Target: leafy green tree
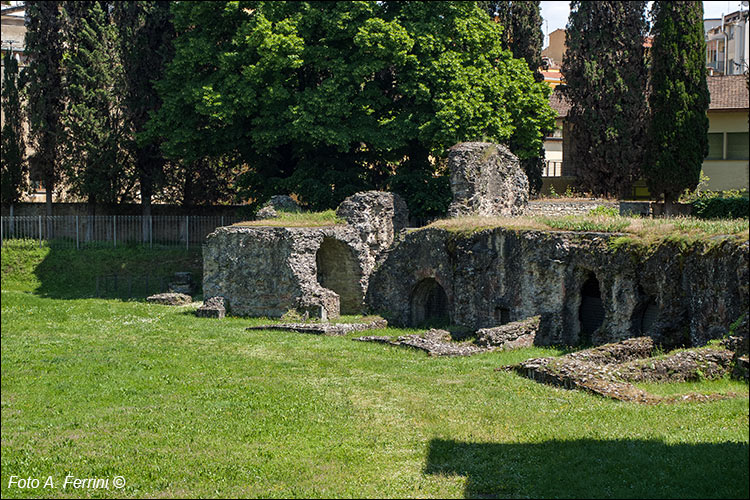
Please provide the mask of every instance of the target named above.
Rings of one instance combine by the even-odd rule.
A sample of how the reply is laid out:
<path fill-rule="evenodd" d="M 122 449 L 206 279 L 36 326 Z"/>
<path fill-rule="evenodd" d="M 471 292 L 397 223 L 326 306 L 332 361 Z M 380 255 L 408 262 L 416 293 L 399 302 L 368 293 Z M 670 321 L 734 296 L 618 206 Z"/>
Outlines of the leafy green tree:
<path fill-rule="evenodd" d="M 483 139 L 507 142 L 517 139 L 520 154 L 538 153 L 545 126 L 551 126 L 554 116 L 547 103 L 547 87 L 537 83 L 524 63 L 502 49 L 499 38 L 500 30 L 474 2 L 258 2 L 250 4 L 227 3 L 224 9 L 188 2 L 175 4 L 175 56 L 158 88 L 165 102 L 148 127 L 163 136 L 165 153 L 190 165 L 202 158 L 220 159 L 245 169 L 241 179 L 245 195 L 258 201 L 276 192 L 296 192 L 302 201 L 315 208 L 333 207 L 345 197 L 361 189 L 390 187 L 405 194 L 412 212 L 426 214 L 443 212 L 451 200 L 446 177 L 441 171 L 441 161 L 448 147 L 463 140 Z"/>
<path fill-rule="evenodd" d="M 99 2 L 64 2 L 67 47 L 64 56 L 65 111 L 64 118 L 65 134 L 63 164 L 73 192 L 88 199 L 91 211 L 97 203 L 117 203 L 128 199 L 133 187 L 132 161 L 122 146 L 128 130 L 124 121 L 122 97 L 124 86 L 116 29 Z"/>
<path fill-rule="evenodd" d="M 482 1 L 477 3 L 495 20 L 503 27 L 501 40 L 503 48 L 510 50 L 515 58 L 523 59 L 533 73 L 536 82 L 542 82 L 544 78 L 540 71 L 543 64 L 541 55 L 544 36 L 541 28 L 542 20 L 539 1 Z M 538 144 L 538 148 L 536 152 L 528 150 L 521 153 L 521 164 L 525 171 L 529 180 L 531 194 L 537 194 L 541 189 L 545 153 L 542 144 Z M 524 137 L 517 135 L 509 144 L 512 151 L 516 152 L 520 149 L 528 149 L 528 144 Z M 544 135 L 550 133 L 553 129 L 543 129 Z"/>
<path fill-rule="evenodd" d="M 46 214 L 52 216 L 52 196 L 61 176 L 59 148 L 62 134 L 61 118 L 63 109 L 62 82 L 62 58 L 64 43 L 60 11 L 61 1 L 28 1 L 26 5 L 26 24 L 25 51 L 30 63 L 25 71 L 27 75 L 27 109 L 30 131 L 29 135 L 35 152 L 31 159 L 32 167 L 41 177 L 46 193 Z"/>
<path fill-rule="evenodd" d="M 124 1 L 114 3 L 113 14 L 119 37 L 119 51 L 123 67 L 124 87 L 123 118 L 131 132 L 125 139 L 125 146 L 131 153 L 134 158 L 139 184 L 143 216 L 150 216 L 153 194 L 159 191 L 165 182 L 164 169 L 165 161 L 159 148 L 159 144 L 143 133 L 150 114 L 159 109 L 161 102 L 153 83 L 163 75 L 165 66 L 172 56 L 172 41 L 174 34 L 169 2 L 163 1 Z"/>
<path fill-rule="evenodd" d="M 543 81 L 543 75 L 538 71 L 543 64 L 541 53 L 543 48 L 544 35 L 541 27 L 543 22 L 539 1 L 480 1 L 480 6 L 485 10 L 504 27 L 502 38 L 503 47 L 510 50 L 515 58 L 525 60 L 529 68 L 534 74 L 537 81 Z"/>
<path fill-rule="evenodd" d="M 21 84 L 19 77 L 18 61 L 14 58 L 11 51 L 7 51 L 4 56 L 4 71 L 2 85 L 2 111 L 4 120 L 1 137 L 2 169 L 0 188 L 2 205 L 11 205 L 19 201 L 27 187 L 28 166 L 25 157 L 26 149 L 23 130 L 23 123 L 21 102 L 20 98 Z"/>
<path fill-rule="evenodd" d="M 703 160 L 708 152 L 708 123 L 707 112 L 710 98 L 707 86 L 705 63 L 705 42 L 703 28 L 703 2 L 687 1 L 683 2 L 656 2 L 653 7 L 654 33 L 650 103 L 652 115 L 649 136 L 649 160 L 644 171 L 650 191 L 654 194 L 663 194 L 666 213 L 671 213 L 673 201 L 686 189 L 694 189 L 698 184 Z"/>
<path fill-rule="evenodd" d="M 648 114 L 646 98 L 647 72 L 643 43 L 647 33 L 646 2 L 603 1 L 599 2 L 573 1 L 567 29 L 567 49 L 562 69 L 567 85 L 562 89 L 571 102 L 568 120 L 573 130 L 570 159 L 574 163 L 583 189 L 597 195 L 620 196 L 628 194 L 639 173 L 644 160 Z"/>

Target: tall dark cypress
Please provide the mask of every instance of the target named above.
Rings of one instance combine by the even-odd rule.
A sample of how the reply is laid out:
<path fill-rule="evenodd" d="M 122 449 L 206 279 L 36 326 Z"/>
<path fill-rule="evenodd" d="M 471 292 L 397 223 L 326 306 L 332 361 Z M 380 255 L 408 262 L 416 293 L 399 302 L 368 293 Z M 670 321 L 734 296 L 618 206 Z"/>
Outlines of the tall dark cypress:
<path fill-rule="evenodd" d="M 646 94 L 647 78 L 644 43 L 647 33 L 646 2 L 603 1 L 599 2 L 573 1 L 567 29 L 567 48 L 562 68 L 566 83 L 563 91 L 571 102 L 568 119 L 572 129 L 571 152 L 565 162 L 571 162 L 578 175 L 582 189 L 596 195 L 623 196 L 629 194 L 633 182 L 640 174 L 645 152 L 648 111 Z"/>
<path fill-rule="evenodd" d="M 64 9 L 68 44 L 64 59 L 66 103 L 64 121 L 66 135 L 64 145 L 63 163 L 73 191 L 88 200 L 91 210 L 98 203 L 116 203 L 126 200 L 133 182 L 132 175 L 128 170 L 131 163 L 122 146 L 126 130 L 122 113 L 123 81 L 115 28 L 99 2 L 65 2 Z"/>
<path fill-rule="evenodd" d="M 166 63 L 171 59 L 174 33 L 169 1 L 122 1 L 114 4 L 114 18 L 118 31 L 125 86 L 124 111 L 124 118 L 130 128 L 131 135 L 127 145 L 134 157 L 140 189 L 140 194 L 143 217 L 150 217 L 152 199 L 164 181 L 164 161 L 157 141 L 152 137 L 145 137 L 143 131 L 151 113 L 155 112 L 161 107 L 161 102 L 153 82 L 163 77 Z M 148 225 L 144 223 L 144 240 L 148 239 Z"/>
<path fill-rule="evenodd" d="M 1 136 L 1 150 L 2 154 L 0 159 L 1 171 L 0 193 L 2 205 L 11 205 L 19 200 L 26 189 L 28 170 L 25 156 L 26 150 L 22 122 L 22 116 L 20 95 L 21 85 L 19 78 L 18 62 L 13 56 L 11 51 L 7 51 L 4 56 L 4 72 L 2 84 L 2 109 L 4 120 Z"/>
<path fill-rule="evenodd" d="M 61 2 L 55 1 L 28 1 L 26 5 L 26 24 L 25 51 L 30 61 L 26 71 L 28 80 L 27 93 L 27 111 L 29 119 L 30 137 L 35 153 L 31 160 L 31 167 L 39 173 L 46 191 L 46 214 L 52 216 L 52 195 L 60 180 L 60 161 L 59 148 L 62 132 L 61 118 L 63 106 L 62 85 L 62 72 L 63 40 L 60 6 Z"/>
<path fill-rule="evenodd" d="M 544 36 L 542 30 L 542 20 L 539 1 L 503 1 L 499 2 L 485 2 L 485 7 L 493 17 L 496 13 L 498 20 L 504 28 L 503 39 L 503 47 L 511 50 L 515 58 L 524 59 L 538 81 L 542 81 L 543 77 L 538 70 L 542 65 L 541 55 Z"/>
<path fill-rule="evenodd" d="M 654 19 L 650 105 L 652 114 L 649 137 L 649 161 L 644 171 L 650 191 L 655 195 L 663 194 L 667 213 L 671 213 L 673 201 L 686 189 L 694 189 L 698 184 L 703 160 L 708 152 L 708 123 L 707 112 L 710 98 L 707 86 L 705 62 L 705 42 L 703 28 L 703 4 L 699 1 L 655 2 L 653 15 Z"/>

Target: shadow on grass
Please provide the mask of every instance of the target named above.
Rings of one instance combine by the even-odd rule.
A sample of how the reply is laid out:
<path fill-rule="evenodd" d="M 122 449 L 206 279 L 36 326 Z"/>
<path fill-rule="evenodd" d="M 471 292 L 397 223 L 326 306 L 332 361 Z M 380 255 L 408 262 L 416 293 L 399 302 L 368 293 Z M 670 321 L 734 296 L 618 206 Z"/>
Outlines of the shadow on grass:
<path fill-rule="evenodd" d="M 465 498 L 523 497 L 540 498 L 659 498 L 664 497 L 697 498 L 748 498 L 748 444 L 731 442 L 669 445 L 659 441 L 641 440 L 624 440 L 602 441 L 596 440 L 552 441 L 535 444 L 468 443 L 448 440 L 436 439 L 430 441 L 425 473 L 466 476 Z"/>
<path fill-rule="evenodd" d="M 139 247 L 68 249 L 58 249 L 52 246 L 41 261 L 33 264 L 33 274 L 39 283 L 33 293 L 45 297 L 59 299 L 103 298 L 129 300 L 143 300 L 149 295 L 168 291 L 168 285 L 177 271 L 190 272 L 198 288 L 194 294 L 201 294 L 200 285 L 202 281 L 202 253 L 200 248 L 187 250 L 183 249 L 146 249 Z"/>

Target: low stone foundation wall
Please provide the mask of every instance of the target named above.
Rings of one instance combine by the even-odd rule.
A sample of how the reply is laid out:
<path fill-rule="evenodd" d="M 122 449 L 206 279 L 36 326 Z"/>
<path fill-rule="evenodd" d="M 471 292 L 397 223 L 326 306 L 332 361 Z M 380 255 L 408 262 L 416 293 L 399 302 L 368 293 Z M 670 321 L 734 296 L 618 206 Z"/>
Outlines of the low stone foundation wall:
<path fill-rule="evenodd" d="M 618 202 L 612 202 L 604 200 L 592 199 L 572 200 L 561 201 L 549 200 L 531 200 L 528 204 L 525 215 L 543 215 L 548 216 L 571 215 L 583 215 L 588 214 L 590 210 L 600 207 L 604 207 L 616 210 L 620 210 Z"/>
<path fill-rule="evenodd" d="M 465 235 L 434 227 L 411 232 L 388 253 L 387 258 L 370 279 L 367 300 L 372 312 L 381 314 L 393 324 L 415 326 L 424 321 L 449 319 L 450 323 L 474 329 L 491 327 L 537 315 L 541 315 L 541 325 L 536 337 L 536 344 L 602 344 L 648 334 L 664 345 L 700 345 L 726 334 L 730 324 L 748 310 L 748 244 L 728 241 L 689 245 L 666 242 L 651 248 L 612 244 L 617 234 L 560 232 L 516 231 L 497 228 Z"/>

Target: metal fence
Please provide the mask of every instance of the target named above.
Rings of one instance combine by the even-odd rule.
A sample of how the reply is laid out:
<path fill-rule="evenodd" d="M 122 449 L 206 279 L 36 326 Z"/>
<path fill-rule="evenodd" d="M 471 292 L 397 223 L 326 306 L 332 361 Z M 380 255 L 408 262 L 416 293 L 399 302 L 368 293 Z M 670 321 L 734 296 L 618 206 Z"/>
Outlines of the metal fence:
<path fill-rule="evenodd" d="M 218 227 L 242 221 L 240 217 L 220 216 L 31 216 L 2 216 L 0 224 L 0 239 L 3 245 L 9 240 L 31 240 L 41 246 L 43 242 L 53 245 L 79 249 L 94 246 L 110 246 L 115 248 L 119 246 L 136 245 L 154 248 L 165 247 L 183 247 L 188 248 L 201 245 L 208 234 Z"/>

